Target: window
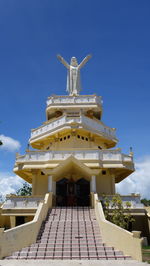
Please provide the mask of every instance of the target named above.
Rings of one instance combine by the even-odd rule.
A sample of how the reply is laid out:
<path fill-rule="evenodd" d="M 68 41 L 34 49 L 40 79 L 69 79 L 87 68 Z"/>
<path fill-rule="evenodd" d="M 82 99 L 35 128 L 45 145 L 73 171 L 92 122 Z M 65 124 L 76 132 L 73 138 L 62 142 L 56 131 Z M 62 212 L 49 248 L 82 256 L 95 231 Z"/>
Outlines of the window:
<path fill-rule="evenodd" d="M 102 175 L 106 175 L 106 171 L 104 170 L 102 170 Z"/>
<path fill-rule="evenodd" d="M 41 170 L 41 175 L 46 175 L 42 172 Z"/>

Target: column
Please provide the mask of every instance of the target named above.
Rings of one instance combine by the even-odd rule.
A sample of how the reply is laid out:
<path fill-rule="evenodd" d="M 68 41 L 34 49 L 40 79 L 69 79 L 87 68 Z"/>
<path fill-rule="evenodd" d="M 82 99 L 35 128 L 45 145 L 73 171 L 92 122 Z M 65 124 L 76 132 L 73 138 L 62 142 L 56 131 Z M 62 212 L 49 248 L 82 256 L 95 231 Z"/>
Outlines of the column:
<path fill-rule="evenodd" d="M 52 192 L 53 190 L 53 185 L 52 176 L 48 176 L 48 192 Z"/>
<path fill-rule="evenodd" d="M 33 175 L 32 178 L 32 196 L 36 195 L 36 176 Z"/>
<path fill-rule="evenodd" d="M 53 181 L 52 184 L 52 190 L 54 195 L 56 195 L 56 181 Z"/>
<path fill-rule="evenodd" d="M 96 177 L 97 176 L 93 175 L 91 177 L 90 187 L 90 191 L 96 193 Z"/>
<path fill-rule="evenodd" d="M 14 216 L 10 216 L 10 227 L 12 228 L 16 226 L 16 217 Z"/>
<path fill-rule="evenodd" d="M 111 193 L 112 195 L 115 194 L 115 178 L 113 174 L 112 176 L 111 189 Z"/>

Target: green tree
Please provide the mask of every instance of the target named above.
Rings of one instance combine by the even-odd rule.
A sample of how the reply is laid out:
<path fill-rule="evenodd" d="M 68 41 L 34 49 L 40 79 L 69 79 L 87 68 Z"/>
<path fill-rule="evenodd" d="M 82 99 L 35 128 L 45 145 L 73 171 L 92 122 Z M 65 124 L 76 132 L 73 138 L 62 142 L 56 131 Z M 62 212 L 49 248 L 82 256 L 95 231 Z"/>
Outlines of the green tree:
<path fill-rule="evenodd" d="M 26 182 L 24 182 L 23 185 L 16 193 L 18 196 L 30 196 L 32 193 L 32 186 L 30 185 Z"/>
<path fill-rule="evenodd" d="M 1 204 L 4 200 L 4 196 L 3 198 L 2 194 L 0 194 L 0 202 Z"/>
<path fill-rule="evenodd" d="M 110 200 L 109 198 L 105 197 L 104 196 L 103 202 L 103 206 L 104 210 L 105 218 L 109 221 L 127 230 L 130 230 L 134 221 L 135 221 L 132 215 L 131 214 L 131 206 L 130 202 L 126 202 L 125 206 L 124 208 L 122 200 L 119 194 L 117 194 Z"/>
<path fill-rule="evenodd" d="M 0 141 L 0 146 L 3 144 L 1 140 Z"/>
<path fill-rule="evenodd" d="M 148 200 L 145 198 L 143 199 L 141 199 L 141 203 L 145 204 L 143 205 L 146 206 L 150 206 L 150 200 Z"/>

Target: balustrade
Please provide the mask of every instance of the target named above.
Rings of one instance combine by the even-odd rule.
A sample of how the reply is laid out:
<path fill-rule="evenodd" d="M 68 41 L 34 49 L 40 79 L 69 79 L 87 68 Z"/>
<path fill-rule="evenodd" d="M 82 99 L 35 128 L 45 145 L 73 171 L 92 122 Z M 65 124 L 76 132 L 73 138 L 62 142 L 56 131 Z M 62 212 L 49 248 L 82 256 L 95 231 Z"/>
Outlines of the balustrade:
<path fill-rule="evenodd" d="M 140 194 L 135 194 L 133 193 L 129 195 L 120 195 L 120 199 L 121 197 L 123 207 L 126 208 L 126 203 L 129 202 L 130 202 L 131 206 L 131 208 L 135 209 L 133 208 L 140 209 L 138 208 L 144 209 L 144 205 L 141 203 Z M 100 202 L 101 201 L 105 201 L 105 199 L 104 199 L 105 197 L 108 198 L 110 201 L 110 207 L 111 205 L 111 201 L 115 195 L 104 195 L 106 196 L 104 197 L 99 197 Z"/>
<path fill-rule="evenodd" d="M 127 162 L 127 161 L 131 163 L 133 160 L 131 156 L 122 154 L 120 150 L 86 150 L 78 151 L 73 150 L 71 151 L 29 151 L 23 156 L 21 156 L 17 155 L 16 160 L 17 163 L 26 162 L 46 161 L 56 160 L 57 161 L 65 160 L 70 156 L 74 156 L 76 159 L 81 160 L 93 160 L 91 161 L 95 160 L 106 161 L 104 162 L 110 161 Z"/>
<path fill-rule="evenodd" d="M 90 96 L 78 96 L 74 97 L 66 96 L 53 96 L 48 98 L 47 102 L 47 106 L 51 105 L 64 104 L 92 104 L 94 103 L 100 105 L 102 104 L 102 101 L 100 96 L 92 95 Z"/>
<path fill-rule="evenodd" d="M 75 118 L 73 115 L 73 117 L 66 115 L 65 115 L 60 118 L 45 125 L 43 125 L 40 127 L 36 129 L 33 129 L 31 133 L 31 139 L 34 138 L 39 137 L 45 133 L 48 133 L 53 131 L 64 125 L 70 125 L 75 123 L 82 124 L 83 128 L 84 126 L 85 125 L 87 129 L 89 126 L 89 130 L 94 130 L 111 138 L 116 138 L 116 130 L 103 125 L 103 123 L 98 120 L 97 121 L 84 116 L 85 115 L 76 116 Z"/>
<path fill-rule="evenodd" d="M 31 209 L 33 208 L 37 208 L 39 204 L 44 198 L 42 197 L 34 197 L 30 196 L 32 197 L 26 196 L 28 197 L 22 196 L 13 196 L 11 195 L 6 197 L 6 201 L 4 202 L 3 209 L 20 208 L 18 209 L 27 208 Z"/>

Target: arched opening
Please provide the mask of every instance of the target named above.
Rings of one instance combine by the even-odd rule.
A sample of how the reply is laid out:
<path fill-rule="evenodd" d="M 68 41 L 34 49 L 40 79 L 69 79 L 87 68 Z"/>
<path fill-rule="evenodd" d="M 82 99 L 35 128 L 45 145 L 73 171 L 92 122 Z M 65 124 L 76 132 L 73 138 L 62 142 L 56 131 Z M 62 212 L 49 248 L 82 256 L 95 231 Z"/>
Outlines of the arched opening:
<path fill-rule="evenodd" d="M 82 178 L 77 181 L 75 181 L 72 179 L 69 180 L 65 178 L 62 179 L 56 182 L 56 205 L 59 206 L 89 206 L 90 204 L 90 182 L 83 178 Z"/>

